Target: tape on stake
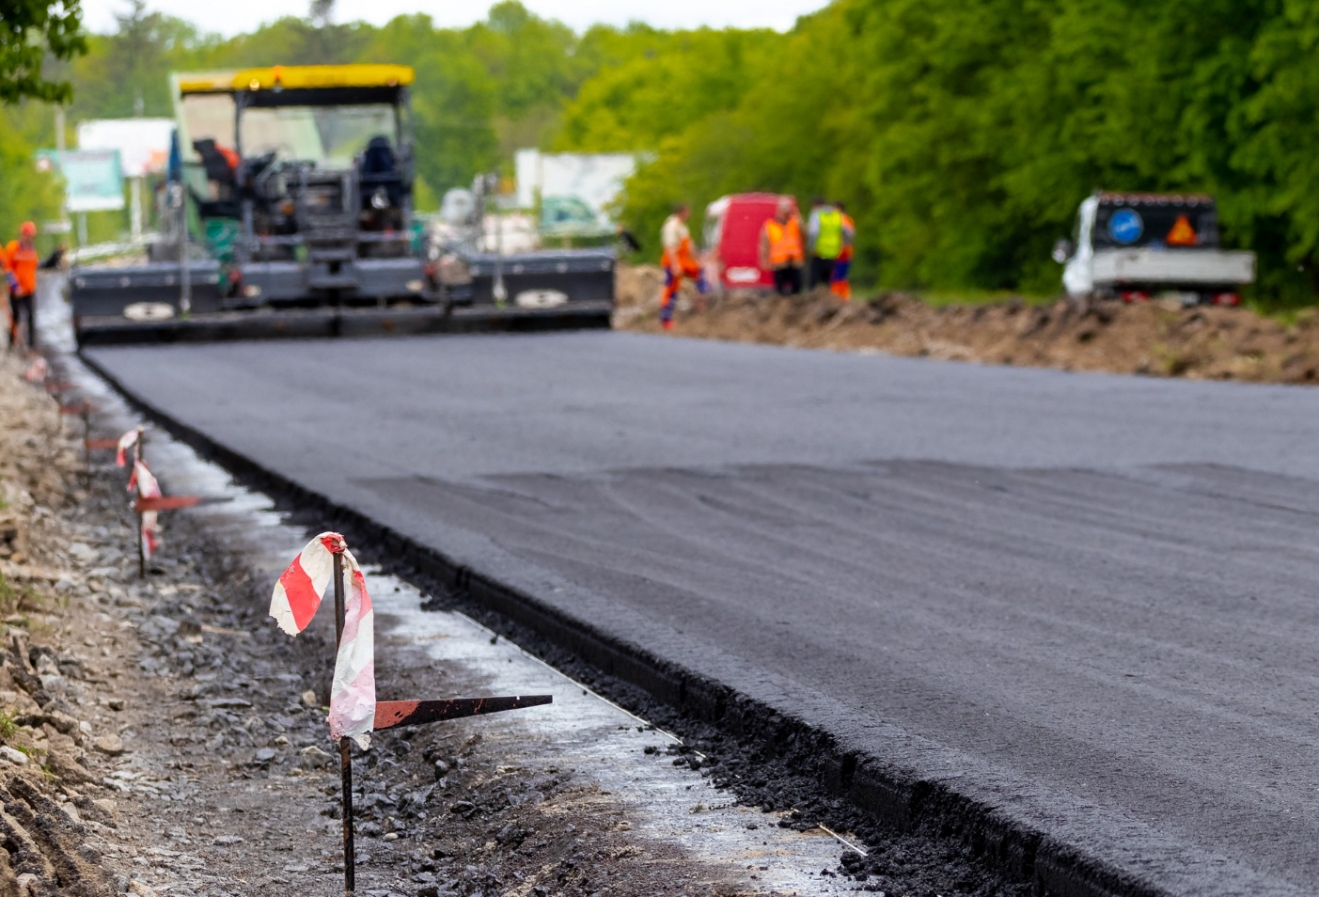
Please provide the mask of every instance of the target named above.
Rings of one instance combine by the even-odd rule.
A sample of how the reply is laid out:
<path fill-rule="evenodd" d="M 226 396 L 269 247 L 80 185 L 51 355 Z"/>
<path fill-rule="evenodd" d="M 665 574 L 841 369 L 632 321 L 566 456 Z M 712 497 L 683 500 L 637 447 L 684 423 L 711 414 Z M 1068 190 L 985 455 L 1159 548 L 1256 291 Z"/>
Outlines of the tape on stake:
<path fill-rule="evenodd" d="M 123 433 L 117 442 L 116 465 L 121 468 L 127 465 L 127 450 L 137 444 L 141 437 L 143 428 L 139 427 Z"/>
<path fill-rule="evenodd" d="M 305 630 L 319 609 L 325 590 L 333 578 L 335 554 L 342 555 L 342 586 L 346 600 L 331 692 L 329 721 L 331 738 L 351 737 L 363 750 L 369 746 L 375 711 L 373 613 L 364 575 L 340 533 L 325 532 L 311 540 L 281 575 L 274 588 L 269 613 L 284 632 L 295 636 Z"/>
<path fill-rule="evenodd" d="M 49 368 L 48 363 L 44 356 L 36 355 L 29 363 L 25 369 L 22 377 L 26 382 L 35 384 L 43 382 L 47 377 L 49 373 Z"/>
<path fill-rule="evenodd" d="M 145 575 L 145 561 L 150 559 L 159 546 L 160 531 L 157 511 L 135 508 L 139 515 L 139 545 L 140 575 Z M 147 499 L 158 499 L 162 497 L 159 483 L 140 457 L 134 460 L 133 471 L 128 484 L 128 491 L 137 490 L 138 502 Z"/>
<path fill-rule="evenodd" d="M 335 588 L 337 654 L 328 721 L 331 737 L 338 740 L 341 774 L 345 895 L 355 892 L 355 867 L 350 740 L 365 750 L 372 730 L 423 724 L 552 703 L 550 695 L 419 701 L 376 701 L 374 677 L 373 612 L 363 572 L 340 534 L 325 531 L 310 541 L 281 575 L 272 592 L 270 615 L 283 631 L 295 636 L 306 630 L 320 606 L 327 586 L 333 581 Z"/>

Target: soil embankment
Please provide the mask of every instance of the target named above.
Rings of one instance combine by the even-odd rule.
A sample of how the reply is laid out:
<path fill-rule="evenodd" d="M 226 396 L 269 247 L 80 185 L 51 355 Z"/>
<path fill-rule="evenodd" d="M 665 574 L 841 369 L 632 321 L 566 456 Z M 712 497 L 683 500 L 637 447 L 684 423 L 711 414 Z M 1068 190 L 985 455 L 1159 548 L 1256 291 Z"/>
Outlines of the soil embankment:
<path fill-rule="evenodd" d="M 675 335 L 848 351 L 878 351 L 896 355 L 1061 369 L 1259 382 L 1314 383 L 1319 377 L 1319 312 L 1303 312 L 1293 325 L 1242 308 L 1182 307 L 1179 303 L 1162 301 L 1129 305 L 1116 301 L 1077 301 L 1061 299 L 1046 305 L 1030 305 L 1018 298 L 984 305 L 934 307 L 899 291 L 846 303 L 821 290 L 792 298 L 741 291 L 705 298 L 686 291 L 680 301 Z M 659 269 L 649 265 L 619 271 L 616 328 L 658 333 Z"/>

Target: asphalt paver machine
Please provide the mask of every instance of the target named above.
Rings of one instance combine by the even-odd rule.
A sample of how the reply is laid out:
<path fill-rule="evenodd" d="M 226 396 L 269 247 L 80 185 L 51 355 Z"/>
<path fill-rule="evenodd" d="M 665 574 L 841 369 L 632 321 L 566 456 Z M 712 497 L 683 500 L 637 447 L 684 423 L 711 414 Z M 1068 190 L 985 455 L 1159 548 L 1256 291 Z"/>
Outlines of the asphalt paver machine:
<path fill-rule="evenodd" d="M 408 89 L 414 78 L 411 67 L 392 65 L 266 67 L 213 75 L 175 77 L 179 151 L 171 166 L 167 234 L 150 248 L 148 265 L 80 269 L 73 274 L 73 298 L 84 313 L 110 315 L 134 305 L 159 305 L 182 292 L 189 313 L 244 307 L 439 301 L 432 278 L 427 277 L 425 248 L 412 213 L 413 155 Z M 163 308 L 145 314 L 167 315 Z"/>
<path fill-rule="evenodd" d="M 209 141 L 193 139 L 210 184 L 232 197 L 224 201 L 200 204 L 200 217 L 232 216 L 237 230 L 232 243 L 232 275 L 226 278 L 232 297 L 247 303 L 273 304 L 439 299 L 426 275 L 424 245 L 412 215 L 413 151 L 408 93 L 414 70 L 398 65 L 351 65 L 251 69 L 237 73 L 233 80 L 235 160 Z"/>
<path fill-rule="evenodd" d="M 399 65 L 285 66 L 173 76 L 177 131 L 168 180 L 158 197 L 163 234 L 148 249 L 147 262 L 76 267 L 70 274 L 75 329 L 81 342 L 234 338 L 265 335 L 449 331 L 607 326 L 613 299 L 613 250 L 544 250 L 509 259 L 472 256 L 468 275 L 453 283 L 440 276 L 442 250 L 431 243 L 413 211 L 415 149 L 410 106 L 413 69 Z M 279 315 L 299 308 L 319 311 L 297 320 Z M 491 274 L 509 290 L 481 289 Z M 392 315 L 370 318 L 369 309 Z"/>

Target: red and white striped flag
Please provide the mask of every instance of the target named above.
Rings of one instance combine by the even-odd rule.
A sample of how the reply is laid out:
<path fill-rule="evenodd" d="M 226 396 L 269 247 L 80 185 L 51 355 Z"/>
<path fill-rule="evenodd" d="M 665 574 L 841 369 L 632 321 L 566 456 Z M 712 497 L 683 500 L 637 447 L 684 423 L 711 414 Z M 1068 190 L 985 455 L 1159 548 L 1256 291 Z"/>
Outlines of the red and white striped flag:
<path fill-rule="evenodd" d="M 376 701 L 374 677 L 373 612 L 363 573 L 341 535 L 327 531 L 311 540 L 281 575 L 274 588 L 269 612 L 282 630 L 295 636 L 306 629 L 321 604 L 323 594 L 333 578 L 333 555 L 340 552 L 343 557 L 345 616 L 331 691 L 329 722 L 331 738 L 352 737 L 363 750 L 369 746 L 369 734 L 373 728 Z"/>
<path fill-rule="evenodd" d="M 135 428 L 124 433 L 120 438 L 117 445 L 116 464 L 119 467 L 125 467 L 127 463 L 127 450 L 137 442 L 141 435 L 141 428 Z"/>
<path fill-rule="evenodd" d="M 48 363 L 44 356 L 37 355 L 30 361 L 23 374 L 22 377 L 27 383 L 39 383 L 45 380 L 48 375 L 49 369 Z"/>
<path fill-rule="evenodd" d="M 135 461 L 133 471 L 128 484 L 128 491 L 132 492 L 136 488 L 138 496 L 142 498 L 161 497 L 162 492 L 157 480 L 141 459 Z M 141 520 L 144 554 L 147 560 L 153 555 L 159 544 L 160 530 L 157 511 L 144 511 L 141 515 Z"/>
<path fill-rule="evenodd" d="M 137 459 L 135 463 L 127 488 L 130 492 L 136 489 L 139 497 L 160 497 L 162 493 L 157 480 L 147 467 L 144 461 Z"/>

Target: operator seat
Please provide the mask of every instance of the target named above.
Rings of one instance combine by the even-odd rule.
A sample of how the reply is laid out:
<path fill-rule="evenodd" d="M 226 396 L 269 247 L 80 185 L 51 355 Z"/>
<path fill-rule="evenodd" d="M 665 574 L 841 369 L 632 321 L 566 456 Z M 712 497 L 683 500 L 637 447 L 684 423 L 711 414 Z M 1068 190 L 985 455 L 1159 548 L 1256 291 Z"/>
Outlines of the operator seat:
<path fill-rule="evenodd" d="M 219 217 L 238 218 L 241 214 L 241 209 L 237 194 L 236 173 L 228 157 L 219 148 L 214 139 L 207 138 L 193 142 L 193 147 L 201 157 L 207 180 L 216 185 L 216 197 L 212 199 L 201 197 L 193 193 L 193 199 L 197 203 L 199 214 L 202 218 L 214 218 Z"/>
<path fill-rule="evenodd" d="M 397 157 L 388 139 L 383 136 L 376 136 L 369 141 L 359 163 L 359 175 L 360 193 L 363 210 L 370 210 L 372 198 L 379 188 L 384 188 L 390 204 L 394 208 L 401 207 L 406 191 L 403 174 L 399 169 Z"/>

